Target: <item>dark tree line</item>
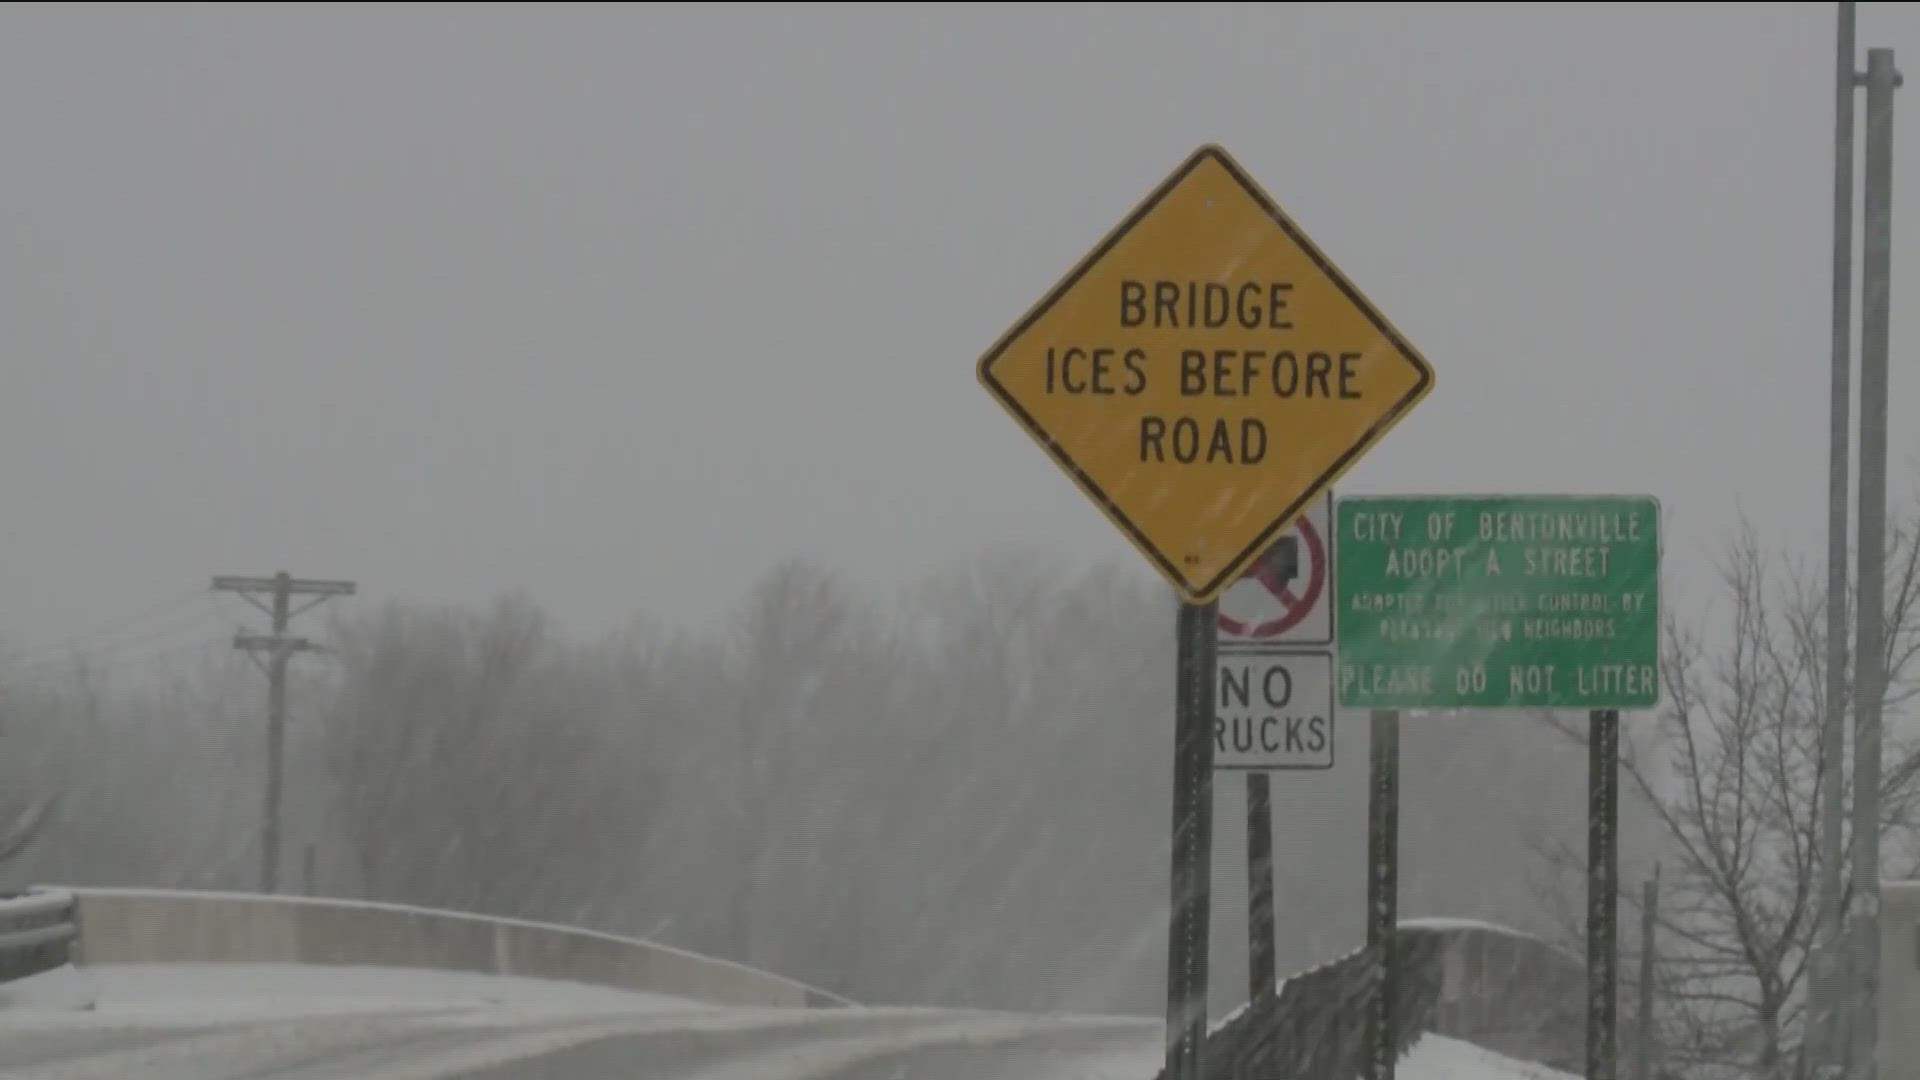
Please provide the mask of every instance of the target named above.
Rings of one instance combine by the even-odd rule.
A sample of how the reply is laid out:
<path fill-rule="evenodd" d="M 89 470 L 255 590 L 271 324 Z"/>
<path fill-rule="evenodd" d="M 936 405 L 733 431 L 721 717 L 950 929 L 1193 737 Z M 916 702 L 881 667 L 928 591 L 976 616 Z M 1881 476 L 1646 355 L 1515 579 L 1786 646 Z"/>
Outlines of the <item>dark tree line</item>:
<path fill-rule="evenodd" d="M 768 569 L 721 630 L 701 635 L 645 624 L 598 642 L 573 641 L 529 598 L 513 594 L 471 610 L 373 604 L 334 612 L 331 661 L 303 660 L 289 738 L 288 887 L 586 925 L 743 960 L 871 1002 L 1155 1013 L 1163 1007 L 1173 692 L 1173 603 L 1163 585 L 1133 563 L 1075 565 L 1014 550 L 959 564 L 892 598 L 860 594 L 824 567 L 794 559 Z M 47 791 L 61 796 L 35 841 L 4 869 L 19 880 L 251 889 L 257 879 L 261 691 L 257 672 L 227 662 L 169 680 L 117 681 L 77 667 L 0 685 L 0 819 Z M 1584 758 L 1548 727 L 1526 717 L 1409 717 L 1404 736 L 1403 912 L 1480 917 L 1545 930 L 1553 915 L 1530 888 L 1540 865 L 1529 836 L 1582 836 Z M 1336 769 L 1274 784 L 1281 969 L 1314 965 L 1363 939 L 1366 726 L 1349 718 L 1338 728 Z M 1244 819 L 1238 778 L 1221 776 L 1216 819 L 1214 1003 L 1221 1012 L 1245 1000 Z"/>

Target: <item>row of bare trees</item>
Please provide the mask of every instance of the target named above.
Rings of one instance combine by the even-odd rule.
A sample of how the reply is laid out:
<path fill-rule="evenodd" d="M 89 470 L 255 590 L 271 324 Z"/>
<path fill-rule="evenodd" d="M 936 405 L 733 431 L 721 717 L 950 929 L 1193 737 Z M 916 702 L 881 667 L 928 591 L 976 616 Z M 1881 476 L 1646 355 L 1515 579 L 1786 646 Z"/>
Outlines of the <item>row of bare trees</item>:
<path fill-rule="evenodd" d="M 978 557 L 886 600 L 858 593 L 820 565 L 793 559 L 768 569 L 719 631 L 697 634 L 643 623 L 600 642 L 571 640 L 525 595 L 460 610 L 393 604 L 335 613 L 333 662 L 311 666 L 294 696 L 288 850 L 315 856 L 288 880 L 315 891 L 562 921 L 648 936 L 777 970 L 869 1001 L 1157 1012 L 1164 955 L 1172 606 L 1159 584 L 1130 564 L 1076 566 L 1021 550 Z M 1669 1067 L 1734 1061 L 1771 1077 L 1798 1058 L 1809 938 L 1816 919 L 1815 809 L 1836 772 L 1820 757 L 1824 617 L 1811 580 L 1745 533 L 1730 547 L 1716 604 L 1675 618 L 1667 638 L 1664 704 L 1655 722 L 1626 726 L 1625 868 L 1662 863 L 1660 1044 Z M 0 677 L 0 819 L 9 879 L 248 889 L 254 879 L 261 749 L 258 676 L 232 665 L 137 683 L 82 663 L 34 678 Z M 1552 717 L 1416 717 L 1403 734 L 1403 912 L 1484 917 L 1542 931 L 1580 904 L 1584 732 Z M 1282 966 L 1310 965 L 1360 942 L 1365 805 L 1363 728 L 1341 728 L 1334 772 L 1275 785 Z M 1912 519 L 1890 539 L 1888 869 L 1911 870 L 1920 798 L 1920 750 L 1902 725 L 1920 643 Z M 1215 1005 L 1227 1009 L 1244 997 L 1244 920 L 1235 786 L 1222 779 L 1216 851 Z M 1640 892 L 1628 872 L 1622 926 L 1631 928 Z"/>

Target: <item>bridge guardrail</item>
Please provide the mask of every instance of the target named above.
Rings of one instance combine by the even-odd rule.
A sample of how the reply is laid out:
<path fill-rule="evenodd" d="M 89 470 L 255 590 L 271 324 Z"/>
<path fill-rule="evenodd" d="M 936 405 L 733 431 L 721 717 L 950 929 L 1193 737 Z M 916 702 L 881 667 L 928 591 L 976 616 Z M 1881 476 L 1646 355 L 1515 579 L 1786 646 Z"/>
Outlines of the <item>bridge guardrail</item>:
<path fill-rule="evenodd" d="M 71 963 L 78 935 L 76 898 L 70 891 L 56 889 L 32 889 L 10 894 L 0 893 L 0 983 L 10 982 L 57 969 Z"/>
<path fill-rule="evenodd" d="M 837 994 L 762 970 L 648 941 L 574 927 L 374 901 L 298 896 L 149 889 L 76 887 L 77 920 L 85 929 L 79 948 L 86 965 L 199 962 L 398 967 L 457 971 L 558 980 L 664 994 L 725 1006 L 784 1008 L 839 1008 L 855 1005 Z"/>

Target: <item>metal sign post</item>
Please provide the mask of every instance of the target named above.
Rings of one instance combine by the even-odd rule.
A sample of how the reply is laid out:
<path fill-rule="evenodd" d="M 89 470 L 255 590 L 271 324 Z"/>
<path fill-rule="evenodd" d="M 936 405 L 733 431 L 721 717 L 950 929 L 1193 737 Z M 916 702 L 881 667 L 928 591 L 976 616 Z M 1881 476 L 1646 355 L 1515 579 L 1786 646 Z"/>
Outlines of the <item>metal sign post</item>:
<path fill-rule="evenodd" d="M 1595 710 L 1590 713 L 1587 920 L 1588 1015 L 1586 1057 L 1586 1080 L 1615 1080 L 1617 1073 L 1617 991 L 1618 729 L 1619 713 L 1615 710 Z"/>
<path fill-rule="evenodd" d="M 1169 1080 L 1200 1080 L 1207 1017 L 1210 904 L 1214 659 L 1216 606 L 1182 604 L 1179 612 L 1170 926 L 1167 977 L 1167 1045 L 1166 1074 Z"/>
<path fill-rule="evenodd" d="M 1393 1008 L 1398 973 L 1393 939 L 1397 923 L 1398 878 L 1399 712 L 1379 709 L 1372 714 L 1370 754 L 1367 945 L 1374 959 L 1374 991 L 1368 1023 L 1368 1080 L 1394 1080 L 1396 1061 L 1395 1017 Z"/>
<path fill-rule="evenodd" d="M 1273 995 L 1276 991 L 1277 955 L 1271 825 L 1272 819 L 1269 778 L 1265 772 L 1249 772 L 1246 779 L 1247 819 L 1247 859 L 1249 879 L 1249 1000 L 1256 1000 Z"/>

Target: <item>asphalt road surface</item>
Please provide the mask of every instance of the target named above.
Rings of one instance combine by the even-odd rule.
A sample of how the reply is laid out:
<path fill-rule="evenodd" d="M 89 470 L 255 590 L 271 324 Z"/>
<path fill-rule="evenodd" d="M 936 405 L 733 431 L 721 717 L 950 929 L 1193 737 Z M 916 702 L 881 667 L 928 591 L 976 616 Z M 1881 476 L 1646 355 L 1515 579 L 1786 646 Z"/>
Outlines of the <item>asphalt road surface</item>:
<path fill-rule="evenodd" d="M 563 983 L 449 973 L 255 965 L 145 965 L 64 973 L 0 987 L 0 1080 L 1006 1080 L 1141 1080 L 1156 1075 L 1164 1052 L 1160 1019 L 1053 1016 L 913 1009 L 743 1010 Z M 1575 1080 L 1499 1057 L 1465 1043 L 1428 1036 L 1399 1065 L 1400 1080 Z"/>
<path fill-rule="evenodd" d="M 570 984 L 441 972 L 258 965 L 145 965 L 66 972 L 10 985 L 0 995 L 0 1080 L 757 1080 L 953 1080 L 1015 1076 L 1030 1080 L 1129 1080 L 1154 1074 L 1161 1052 L 1161 1025 L 1154 1019 L 1077 1018 L 911 1009 L 816 1010 L 726 1009 L 660 995 L 633 994 Z"/>
<path fill-rule="evenodd" d="M 1154 1021 L 1039 1017 L 901 1010 L 792 1012 L 677 1009 L 575 1015 L 529 1015 L 509 1009 L 421 1010 L 411 1015 L 339 1012 L 315 1017 L 247 1017 L 198 1025 L 173 1019 L 157 1025 L 107 1014 L 30 1029 L 14 1014 L 0 1028 L 0 1079 L 11 1080 L 527 1080 L 950 1080 L 1017 1076 L 1034 1080 L 1115 1080 L 1152 1075 L 1160 1049 L 1160 1025 Z"/>

